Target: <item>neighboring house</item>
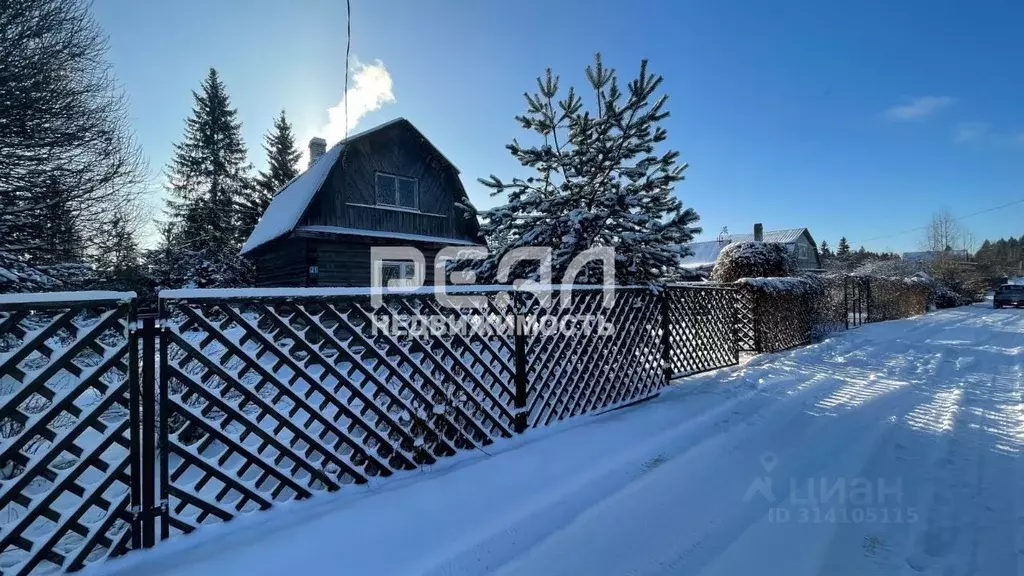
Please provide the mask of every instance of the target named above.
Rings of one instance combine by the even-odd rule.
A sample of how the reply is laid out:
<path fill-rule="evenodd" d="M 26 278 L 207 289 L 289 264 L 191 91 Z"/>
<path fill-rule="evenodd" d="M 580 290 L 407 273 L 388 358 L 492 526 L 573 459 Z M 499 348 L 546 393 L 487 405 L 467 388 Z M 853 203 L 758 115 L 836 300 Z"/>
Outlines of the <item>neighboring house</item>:
<path fill-rule="evenodd" d="M 240 252 L 254 263 L 257 286 L 371 286 L 371 246 L 413 246 L 424 253 L 424 266 L 409 260 L 388 260 L 381 263 L 385 279 L 421 279 L 427 284 L 433 283 L 434 257 L 445 246 L 484 246 L 476 217 L 456 169 L 432 143 L 406 119 L 399 118 L 343 140 L 327 151 L 325 141 L 315 137 L 310 143 L 310 167 L 278 192 Z"/>
<path fill-rule="evenodd" d="M 965 261 L 969 260 L 970 255 L 967 250 L 946 250 L 942 251 L 933 251 L 903 252 L 902 259 L 907 262 L 916 263 L 929 263 L 934 261 L 941 255 L 948 256 L 955 260 L 961 261 Z"/>
<path fill-rule="evenodd" d="M 807 228 L 801 228 L 763 232 L 760 238 L 756 238 L 760 225 L 755 225 L 755 234 L 721 234 L 717 240 L 691 243 L 689 247 L 692 254 L 683 259 L 681 266 L 687 270 L 695 272 L 709 272 L 714 266 L 720 252 L 730 243 L 759 240 L 766 242 L 783 244 L 793 256 L 798 268 L 802 270 L 820 270 L 822 267 L 816 244 Z"/>

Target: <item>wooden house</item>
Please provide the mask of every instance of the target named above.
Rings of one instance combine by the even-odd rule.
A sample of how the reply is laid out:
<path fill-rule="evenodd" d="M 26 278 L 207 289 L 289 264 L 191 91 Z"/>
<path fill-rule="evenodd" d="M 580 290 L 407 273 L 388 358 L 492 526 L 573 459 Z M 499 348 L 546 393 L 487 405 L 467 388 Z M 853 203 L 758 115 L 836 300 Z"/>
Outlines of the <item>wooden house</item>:
<path fill-rule="evenodd" d="M 410 246 L 424 253 L 423 265 L 410 260 L 381 260 L 384 279 L 421 279 L 428 285 L 433 283 L 434 257 L 445 246 L 484 246 L 478 221 L 455 167 L 410 121 L 400 118 L 351 136 L 327 150 L 325 141 L 315 137 L 310 143 L 310 167 L 277 193 L 240 252 L 254 263 L 257 287 L 315 286 L 371 286 L 371 246 Z"/>
<path fill-rule="evenodd" d="M 820 271 L 822 267 L 816 243 L 807 228 L 798 228 L 763 232 L 760 224 L 756 224 L 753 234 L 721 234 L 716 240 L 690 243 L 689 247 L 691 254 L 684 258 L 681 265 L 684 270 L 695 272 L 711 272 L 720 252 L 728 245 L 735 242 L 758 241 L 782 244 L 792 256 L 797 268 L 804 271 Z"/>

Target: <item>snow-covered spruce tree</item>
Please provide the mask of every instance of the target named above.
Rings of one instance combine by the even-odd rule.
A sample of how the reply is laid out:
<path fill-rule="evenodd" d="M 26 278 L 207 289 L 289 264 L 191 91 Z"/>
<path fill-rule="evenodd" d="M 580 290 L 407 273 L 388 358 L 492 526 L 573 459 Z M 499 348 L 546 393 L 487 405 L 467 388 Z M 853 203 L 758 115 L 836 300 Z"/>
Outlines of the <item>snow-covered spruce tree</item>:
<path fill-rule="evenodd" d="M 646 60 L 641 61 L 638 75 L 622 93 L 615 70 L 604 66 L 599 55 L 585 71 L 595 100 L 591 109 L 585 109 L 581 96 L 572 88 L 558 101 L 559 79 L 549 70 L 538 82 L 538 93 L 526 94 L 527 112 L 515 119 L 535 137 L 532 144 L 522 144 L 516 138 L 506 148 L 532 175 L 507 182 L 493 175 L 479 181 L 497 194 L 507 193 L 508 203 L 483 213 L 482 232 L 489 238 L 502 238 L 487 260 L 479 262 L 478 275 L 484 280 L 494 279 L 500 259 L 510 250 L 521 247 L 551 247 L 553 278 L 559 283 L 572 258 L 592 247 L 614 247 L 616 279 L 618 283 L 642 283 L 656 281 L 674 273 L 680 258 L 688 253 L 685 246 L 698 231 L 696 211 L 684 207 L 673 194 L 675 184 L 682 180 L 686 164 L 677 164 L 679 153 L 674 150 L 656 150 L 668 137 L 660 123 L 669 115 L 665 108 L 667 96 L 658 93 L 663 77 L 648 73 Z M 601 267 L 595 262 L 575 279 L 578 283 L 601 281 Z M 527 266 L 514 272 L 516 277 L 537 278 L 537 266 Z"/>
<path fill-rule="evenodd" d="M 246 268 L 237 251 L 249 230 L 244 230 L 240 207 L 250 201 L 254 186 L 249 174 L 251 167 L 246 159 L 247 151 L 241 135 L 241 124 L 237 119 L 237 110 L 231 107 L 226 88 L 216 71 L 211 68 L 199 91 L 193 93 L 195 103 L 191 116 L 187 118 L 183 140 L 175 145 L 175 154 L 168 169 L 169 193 L 167 204 L 169 220 L 165 226 L 164 241 L 170 243 L 162 253 L 171 257 L 163 260 L 165 267 L 156 267 L 154 280 L 161 286 L 194 285 L 202 287 L 241 285 L 248 280 L 245 276 L 235 277 Z"/>
<path fill-rule="evenodd" d="M 796 267 L 791 255 L 782 244 L 750 241 L 751 242 L 736 242 L 728 245 L 720 252 L 715 264 L 712 274 L 712 281 L 728 283 L 744 278 L 787 277 L 795 273 Z"/>
<path fill-rule="evenodd" d="M 297 149 L 292 126 L 288 121 L 284 110 L 281 110 L 270 131 L 264 135 L 263 147 L 267 155 L 268 166 L 266 171 L 260 171 L 256 179 L 256 184 L 251 194 L 245 197 L 240 207 L 241 228 L 247 237 L 269 205 L 274 195 L 299 174 L 298 164 L 302 154 Z"/>

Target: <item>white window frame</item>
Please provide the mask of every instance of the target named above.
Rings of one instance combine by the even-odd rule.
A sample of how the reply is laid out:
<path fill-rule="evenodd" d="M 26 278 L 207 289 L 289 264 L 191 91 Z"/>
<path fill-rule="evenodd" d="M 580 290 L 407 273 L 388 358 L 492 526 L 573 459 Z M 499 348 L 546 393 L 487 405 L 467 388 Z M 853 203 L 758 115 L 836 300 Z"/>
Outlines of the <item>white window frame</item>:
<path fill-rule="evenodd" d="M 380 260 L 381 272 L 381 279 L 385 278 L 384 269 L 389 266 L 395 266 L 399 268 L 399 276 L 395 279 L 398 283 L 398 287 L 413 287 L 423 285 L 423 269 L 418 263 L 412 260 Z M 387 283 L 381 287 L 388 288 Z"/>
<path fill-rule="evenodd" d="M 375 185 L 374 196 L 375 204 L 379 206 L 384 206 L 402 210 L 419 211 L 418 179 L 405 177 L 381 172 L 375 173 Z M 379 196 L 379 183 L 381 178 L 388 178 L 394 180 L 395 192 L 395 204 L 381 202 Z M 408 181 L 413 183 L 413 206 L 404 206 L 400 204 L 399 181 Z"/>

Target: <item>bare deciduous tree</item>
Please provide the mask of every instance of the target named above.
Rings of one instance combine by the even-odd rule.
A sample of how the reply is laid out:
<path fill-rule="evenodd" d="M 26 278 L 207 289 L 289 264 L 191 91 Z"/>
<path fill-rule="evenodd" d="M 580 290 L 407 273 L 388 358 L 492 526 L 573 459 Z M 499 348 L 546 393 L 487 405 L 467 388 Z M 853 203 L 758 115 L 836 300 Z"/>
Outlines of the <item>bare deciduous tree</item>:
<path fill-rule="evenodd" d="M 93 254 L 111 222 L 136 213 L 148 168 L 127 121 L 127 101 L 106 61 L 107 41 L 90 11 L 90 3 L 84 0 L 5 0 L 0 3 L 0 109 L 0 259 L 55 261 L 65 261 L 63 241 L 57 247 L 38 231 L 48 223 L 47 214 L 63 213 L 75 230 L 76 251 L 82 255 Z"/>
<path fill-rule="evenodd" d="M 924 237 L 922 241 L 922 246 L 925 250 L 937 252 L 945 251 L 947 249 L 959 249 L 964 237 L 963 231 L 953 215 L 947 210 L 942 210 L 933 214 L 930 222 L 926 228 Z"/>

